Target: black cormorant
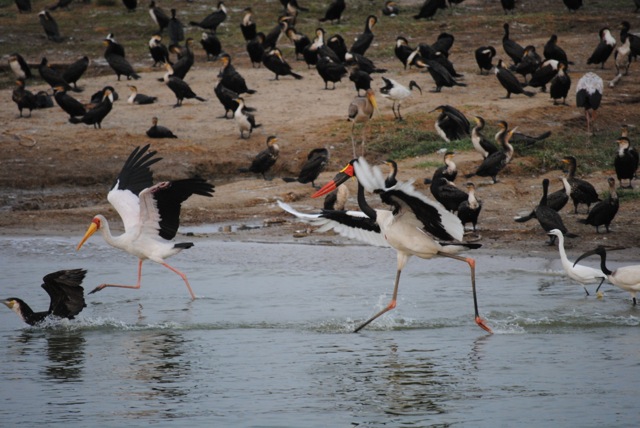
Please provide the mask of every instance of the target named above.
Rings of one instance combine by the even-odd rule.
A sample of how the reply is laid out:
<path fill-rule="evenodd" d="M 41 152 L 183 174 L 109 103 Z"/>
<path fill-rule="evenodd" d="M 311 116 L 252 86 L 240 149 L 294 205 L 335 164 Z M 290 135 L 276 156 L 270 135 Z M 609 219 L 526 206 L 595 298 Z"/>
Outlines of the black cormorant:
<path fill-rule="evenodd" d="M 605 27 L 600 30 L 599 35 L 600 41 L 587 61 L 587 64 L 601 64 L 601 68 L 604 69 L 604 65 L 607 60 L 611 55 L 616 45 L 616 41 L 609 29 Z"/>
<path fill-rule="evenodd" d="M 158 34 L 154 34 L 151 38 L 148 44 L 149 50 L 151 56 L 154 61 L 152 67 L 156 67 L 159 64 L 170 63 L 169 56 L 169 52 L 166 46 L 161 41 L 162 37 Z"/>
<path fill-rule="evenodd" d="M 77 82 L 87 70 L 90 62 L 88 57 L 84 56 L 71 64 L 63 71 L 62 76 L 65 81 L 70 84 L 73 84 L 74 88 L 77 89 Z"/>
<path fill-rule="evenodd" d="M 239 94 L 247 93 L 252 94 L 257 91 L 248 88 L 245 80 L 232 64 L 230 55 L 225 53 L 220 56 L 223 65 L 219 74 L 222 84 L 227 88 Z"/>
<path fill-rule="evenodd" d="M 177 12 L 175 8 L 171 8 L 171 17 L 168 24 L 167 29 L 169 40 L 170 46 L 177 45 L 182 41 L 185 40 L 184 27 L 181 21 L 177 19 L 176 14 Z"/>
<path fill-rule="evenodd" d="M 39 17 L 40 23 L 44 30 L 48 40 L 50 40 L 59 43 L 65 40 L 61 37 L 57 23 L 51 14 L 46 10 L 44 10 L 39 13 Z"/>
<path fill-rule="evenodd" d="M 163 126 L 158 125 L 158 118 L 153 116 L 152 121 L 152 126 L 146 131 L 146 135 L 150 138 L 158 139 L 167 138 L 178 138 L 171 130 Z"/>
<path fill-rule="evenodd" d="M 435 111 L 440 113 L 434 124 L 437 133 L 447 142 L 458 140 L 466 137 L 470 135 L 470 123 L 464 114 L 453 106 L 447 105 L 441 105 L 430 111 L 433 112 Z"/>
<path fill-rule="evenodd" d="M 200 43 L 206 54 L 207 61 L 213 60 L 217 59 L 222 52 L 222 46 L 220 41 L 216 34 L 211 32 L 203 32 L 201 38 Z"/>
<path fill-rule="evenodd" d="M 550 91 L 550 96 L 553 100 L 555 105 L 557 104 L 557 100 L 561 98 L 563 100 L 562 104 L 566 106 L 566 98 L 568 94 L 569 90 L 571 86 L 571 80 L 570 76 L 566 72 L 566 67 L 563 63 L 559 63 L 558 67 L 558 71 L 555 77 L 551 80 Z"/>
<path fill-rule="evenodd" d="M 543 55 L 546 60 L 551 59 L 557 60 L 559 62 L 564 63 L 568 65 L 573 63 L 569 61 L 566 53 L 557 43 L 558 38 L 556 34 L 552 34 L 544 46 Z"/>
<path fill-rule="evenodd" d="M 199 27 L 208 30 L 215 32 L 217 28 L 220 24 L 226 20 L 227 16 L 227 10 L 223 2 L 219 1 L 215 10 L 204 18 L 199 22 L 194 21 L 190 21 L 190 25 Z"/>
<path fill-rule="evenodd" d="M 541 226 L 547 233 L 554 229 L 560 230 L 564 236 L 571 238 L 576 237 L 576 235 L 569 232 L 565 226 L 559 213 L 547 205 L 547 197 L 549 184 L 549 180 L 545 178 L 542 183 L 543 189 L 543 195 L 538 205 L 534 210 L 536 218 Z M 555 245 L 556 235 L 549 235 L 548 245 Z"/>
<path fill-rule="evenodd" d="M 496 136 L 496 140 L 500 143 L 500 150 L 487 156 L 477 168 L 475 173 L 468 174 L 464 177 L 469 178 L 476 175 L 483 177 L 491 177 L 494 184 L 497 183 L 497 175 L 506 167 L 513 157 L 514 150 L 509 141 L 515 129 L 515 128 L 508 132 L 508 124 L 504 121 L 499 121 L 498 125 L 500 129 Z"/>
<path fill-rule="evenodd" d="M 298 182 L 304 184 L 311 183 L 313 188 L 319 188 L 314 184 L 319 175 L 325 168 L 329 160 L 329 151 L 324 148 L 317 148 L 311 150 L 308 154 L 305 162 L 297 178 L 291 177 L 283 177 L 284 182 Z"/>
<path fill-rule="evenodd" d="M 18 314 L 23 321 L 30 325 L 36 325 L 44 321 L 48 317 L 52 315 L 58 317 L 72 319 L 81 312 L 86 305 L 84 298 L 84 290 L 81 285 L 87 271 L 82 269 L 73 269 L 71 270 L 63 270 L 48 274 L 43 279 L 42 288 L 49 294 L 50 300 L 50 304 L 48 310 L 40 312 L 35 312 L 22 300 L 18 298 L 12 298 L 4 299 L 3 303 L 9 308 Z"/>
<path fill-rule="evenodd" d="M 510 38 L 510 27 L 508 23 L 503 24 L 504 33 L 502 43 L 503 49 L 516 65 L 520 62 L 524 54 L 524 49 L 521 45 Z"/>
<path fill-rule="evenodd" d="M 510 98 L 511 94 L 523 94 L 529 97 L 535 96 L 535 93 L 530 91 L 526 91 L 523 86 L 517 78 L 511 71 L 504 67 L 502 59 L 500 59 L 497 64 L 495 68 L 495 74 L 499 82 L 507 92 L 506 99 Z"/>
<path fill-rule="evenodd" d="M 264 45 L 265 37 L 264 33 L 258 32 L 256 36 L 251 40 L 246 43 L 246 50 L 249 56 L 251 63 L 252 67 L 260 67 L 262 63 L 263 58 L 265 54 L 265 49 Z"/>
<path fill-rule="evenodd" d="M 370 46 L 374 38 L 373 29 L 377 22 L 377 17 L 374 15 L 370 15 L 366 18 L 364 32 L 358 35 L 349 52 L 356 54 L 364 55 L 367 50 Z"/>
<path fill-rule="evenodd" d="M 446 0 L 425 0 L 418 13 L 412 17 L 415 19 L 419 19 L 424 18 L 429 20 L 433 18 L 436 13 L 438 9 L 446 9 L 447 5 L 446 4 Z"/>
<path fill-rule="evenodd" d="M 86 112 L 83 116 L 77 117 L 73 116 L 69 118 L 69 122 L 74 124 L 83 123 L 89 125 L 93 125 L 94 129 L 101 128 L 101 123 L 112 109 L 113 100 L 113 96 L 110 90 L 104 90 L 104 97 L 102 101 L 94 107 Z"/>
<path fill-rule="evenodd" d="M 31 117 L 32 110 L 37 108 L 37 103 L 36 96 L 30 91 L 25 89 L 25 81 L 18 79 L 16 82 L 16 87 L 12 93 L 12 99 L 16 104 L 19 110 L 20 117 L 23 117 L 22 110 L 27 108 L 29 111 L 29 117 Z"/>
<path fill-rule="evenodd" d="M 86 107 L 79 101 L 69 95 L 65 89 L 61 86 L 57 86 L 53 88 L 54 94 L 54 98 L 57 104 L 71 117 L 79 116 L 83 116 L 86 112 Z"/>
<path fill-rule="evenodd" d="M 619 208 L 619 199 L 616 191 L 615 180 L 612 176 L 607 179 L 609 187 L 609 196 L 605 199 L 596 203 L 590 211 L 587 218 L 578 220 L 581 223 L 591 225 L 596 227 L 596 233 L 599 233 L 599 227 L 604 225 L 608 234 L 610 231 L 609 226 L 617 213 Z"/>
<path fill-rule="evenodd" d="M 117 79 L 119 82 L 121 75 L 127 76 L 127 80 L 134 79 L 140 79 L 140 77 L 134 70 L 130 63 L 122 56 L 118 54 L 113 52 L 113 42 L 109 39 L 105 39 L 104 42 L 107 46 L 104 54 L 104 57 L 109 65 L 117 75 Z"/>
<path fill-rule="evenodd" d="M 279 80 L 279 76 L 285 76 L 289 75 L 293 77 L 297 80 L 303 79 L 303 76 L 299 74 L 292 71 L 291 67 L 284 58 L 279 48 L 275 48 L 264 54 L 262 61 L 266 68 L 271 71 L 275 74 L 275 80 Z"/>
<path fill-rule="evenodd" d="M 346 3 L 345 0 L 333 0 L 331 4 L 327 8 L 323 17 L 319 19 L 320 22 L 331 21 L 331 22 L 336 21 L 340 23 L 341 18 L 344 11 L 346 7 Z"/>
<path fill-rule="evenodd" d="M 317 72 L 323 80 L 325 84 L 325 89 L 329 89 L 328 86 L 328 82 L 332 82 L 334 86 L 330 89 L 335 89 L 335 83 L 341 81 L 343 77 L 347 77 L 348 71 L 345 66 L 341 63 L 337 63 L 332 60 L 327 56 L 320 56 L 316 65 Z"/>
<path fill-rule="evenodd" d="M 493 66 L 492 61 L 496 54 L 496 49 L 492 46 L 481 46 L 475 50 L 475 58 L 477 63 L 480 70 L 480 74 L 483 75 L 486 71 L 487 73 L 492 70 Z"/>
<path fill-rule="evenodd" d="M 276 136 L 268 136 L 266 142 L 267 148 L 257 154 L 248 168 L 240 168 L 238 172 L 251 172 L 262 175 L 263 179 L 270 180 L 273 178 L 267 178 L 266 173 L 268 172 L 278 159 L 280 150 L 277 141 L 278 141 Z"/>
<path fill-rule="evenodd" d="M 475 196 L 475 185 L 471 182 L 467 182 L 466 185 L 468 195 L 468 199 L 460 204 L 457 210 L 457 214 L 461 221 L 464 227 L 467 223 L 472 223 L 474 233 L 475 232 L 478 220 L 478 218 L 482 208 L 482 201 L 477 199 Z"/>
<path fill-rule="evenodd" d="M 244 15 L 242 20 L 240 24 L 240 28 L 244 39 L 247 42 L 254 39 L 257 34 L 257 29 L 256 24 L 253 19 L 253 11 L 251 7 L 246 7 L 244 10 Z"/>
<path fill-rule="evenodd" d="M 160 34 L 169 24 L 170 18 L 163 9 L 157 6 L 155 0 L 152 0 L 149 5 L 149 12 L 150 16 L 154 22 L 158 25 Z"/>
<path fill-rule="evenodd" d="M 392 1 L 388 0 L 390 1 L 385 1 L 385 4 L 382 10 L 383 15 L 391 17 L 394 17 L 398 15 L 400 11 L 395 1 Z"/>
<path fill-rule="evenodd" d="M 618 150 L 614 161 L 614 165 L 617 177 L 620 183 L 620 188 L 632 188 L 631 180 L 636 178 L 636 174 L 639 164 L 639 155 L 636 149 L 630 145 L 630 140 L 626 137 L 619 137 L 617 141 L 618 145 Z M 622 180 L 628 180 L 628 186 L 622 186 Z"/>
<path fill-rule="evenodd" d="M 574 205 L 574 213 L 578 214 L 578 204 L 587 204 L 587 211 L 589 213 L 590 205 L 599 201 L 601 201 L 593 185 L 586 181 L 575 177 L 575 174 L 577 166 L 577 161 L 575 157 L 571 156 L 567 156 L 562 159 L 563 163 L 567 165 L 568 169 L 567 176 L 566 178 L 571 187 L 571 191 L 570 196 Z"/>
<path fill-rule="evenodd" d="M 436 89 L 432 92 L 440 92 L 442 87 L 447 87 L 460 86 L 464 87 L 468 86 L 464 83 L 458 82 L 447 69 L 439 62 L 435 60 L 424 59 L 424 65 L 436 84 Z"/>
<path fill-rule="evenodd" d="M 28 64 L 22 56 L 18 53 L 14 53 L 9 56 L 8 62 L 11 69 L 17 79 L 26 80 L 32 77 L 32 73 L 30 68 Z"/>
<path fill-rule="evenodd" d="M 143 105 L 148 104 L 152 104 L 157 101 L 157 97 L 147 95 L 138 93 L 137 87 L 133 85 L 126 85 L 130 88 L 131 93 L 127 100 L 128 104 L 139 104 Z"/>
<path fill-rule="evenodd" d="M 206 101 L 204 98 L 197 96 L 187 83 L 180 78 L 173 75 L 173 68 L 168 64 L 164 64 L 167 71 L 164 76 L 163 81 L 171 91 L 175 94 L 176 98 L 176 103 L 173 107 L 180 107 L 182 103 L 185 98 L 190 99 L 194 98 L 202 102 Z"/>

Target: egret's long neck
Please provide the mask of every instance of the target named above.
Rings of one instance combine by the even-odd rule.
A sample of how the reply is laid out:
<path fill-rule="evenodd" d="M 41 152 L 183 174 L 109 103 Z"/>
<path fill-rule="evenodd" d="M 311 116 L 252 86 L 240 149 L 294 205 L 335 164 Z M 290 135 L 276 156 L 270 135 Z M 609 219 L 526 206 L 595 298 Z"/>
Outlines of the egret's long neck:
<path fill-rule="evenodd" d="M 566 266 L 570 266 L 572 265 L 569 261 L 566 254 L 564 246 L 564 237 L 561 233 L 558 237 L 557 235 L 558 241 L 558 247 L 561 260 L 562 264 Z"/>

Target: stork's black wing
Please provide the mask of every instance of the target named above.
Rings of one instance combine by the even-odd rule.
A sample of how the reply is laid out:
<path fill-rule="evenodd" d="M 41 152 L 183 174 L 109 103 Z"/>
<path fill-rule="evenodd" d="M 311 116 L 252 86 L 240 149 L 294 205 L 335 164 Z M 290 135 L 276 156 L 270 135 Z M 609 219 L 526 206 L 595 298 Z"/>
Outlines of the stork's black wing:
<path fill-rule="evenodd" d="M 148 151 L 150 144 L 141 147 L 137 147 L 130 155 L 116 179 L 112 189 L 116 188 L 122 190 L 128 190 L 137 195 L 144 189 L 152 186 L 153 182 L 153 177 L 150 166 L 161 160 L 160 157 L 154 158 L 156 151 Z"/>
<path fill-rule="evenodd" d="M 197 177 L 187 179 L 161 183 L 150 190 L 156 200 L 158 212 L 160 216 L 160 228 L 159 235 L 163 238 L 169 240 L 174 238 L 179 227 L 179 221 L 181 204 L 194 194 L 211 197 L 215 187 L 202 178 Z"/>

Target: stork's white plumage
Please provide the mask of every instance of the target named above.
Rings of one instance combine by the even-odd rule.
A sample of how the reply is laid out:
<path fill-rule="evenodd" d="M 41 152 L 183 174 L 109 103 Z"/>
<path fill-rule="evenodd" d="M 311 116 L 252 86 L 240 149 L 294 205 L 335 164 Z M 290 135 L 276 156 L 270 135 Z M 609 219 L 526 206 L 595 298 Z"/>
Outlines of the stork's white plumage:
<path fill-rule="evenodd" d="M 356 333 L 383 314 L 395 308 L 401 271 L 411 256 L 416 256 L 426 259 L 441 256 L 463 261 L 470 265 L 476 324 L 487 331 L 492 332 L 479 315 L 475 286 L 475 262 L 472 258 L 459 257 L 455 254 L 466 249 L 477 248 L 481 245 L 459 242 L 463 237 L 464 229 L 458 217 L 448 211 L 441 205 L 416 190 L 411 182 L 398 182 L 390 188 L 385 188 L 385 176 L 378 167 L 371 167 L 364 158 L 352 161 L 329 183 L 312 196 L 316 197 L 324 195 L 355 175 L 358 180 L 358 203 L 362 212 L 325 210 L 317 214 L 301 214 L 285 204 L 279 203 L 282 208 L 295 215 L 303 221 L 319 226 L 321 231 L 332 229 L 344 236 L 360 240 L 371 245 L 393 247 L 397 252 L 397 270 L 392 300 L 386 307 L 357 328 Z M 393 210 L 372 209 L 365 200 L 365 190 L 379 194 L 383 203 L 393 206 Z"/>
<path fill-rule="evenodd" d="M 118 236 L 112 236 L 109 225 L 104 215 L 96 215 L 86 233 L 77 247 L 78 251 L 89 237 L 99 230 L 107 243 L 139 258 L 137 285 L 102 284 L 95 288 L 90 294 L 109 287 L 131 288 L 136 289 L 140 288 L 142 262 L 147 259 L 163 265 L 177 274 L 183 279 L 193 300 L 195 296 L 185 275 L 165 262 L 165 259 L 193 246 L 192 242 L 176 243 L 172 241 L 178 230 L 181 204 L 193 194 L 211 197 L 215 187 L 199 177 L 173 181 L 167 181 L 152 185 L 152 173 L 149 167 L 163 158 L 155 157 L 157 151 L 149 151 L 150 144 L 142 148 L 138 147 L 130 154 L 107 197 L 122 219 L 125 232 Z"/>
<path fill-rule="evenodd" d="M 421 89 L 415 81 L 411 80 L 408 88 L 392 79 L 382 76 L 383 81 L 385 82 L 385 86 L 379 89 L 382 96 L 393 101 L 392 110 L 396 119 L 400 121 L 403 121 L 400 111 L 401 102 L 412 94 L 412 89 L 417 88 L 422 93 Z M 397 115 L 396 112 L 396 104 L 397 106 Z"/>
<path fill-rule="evenodd" d="M 558 247 L 562 265 L 564 270 L 569 277 L 583 285 L 586 294 L 589 295 L 585 285 L 592 283 L 599 282 L 598 289 L 607 276 L 600 269 L 596 269 L 588 266 L 574 264 L 569 261 L 564 248 L 564 236 L 561 231 L 557 229 L 553 229 L 547 234 L 556 236 L 558 239 Z"/>

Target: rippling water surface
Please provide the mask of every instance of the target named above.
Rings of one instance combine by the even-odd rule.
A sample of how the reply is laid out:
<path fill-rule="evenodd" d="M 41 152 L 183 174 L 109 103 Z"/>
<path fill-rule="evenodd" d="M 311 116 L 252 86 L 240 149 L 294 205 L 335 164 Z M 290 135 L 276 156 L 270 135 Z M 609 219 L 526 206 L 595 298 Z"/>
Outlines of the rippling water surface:
<path fill-rule="evenodd" d="M 586 297 L 581 287 L 566 280 L 556 259 L 492 256 L 488 252 L 476 252 L 480 311 L 496 334 L 489 335 L 475 325 L 467 265 L 453 260 L 411 260 L 403 273 L 397 308 L 356 335 L 351 330 L 389 302 L 395 271 L 395 254 L 392 250 L 353 245 L 343 246 L 223 242 L 194 238 L 197 246 L 169 260 L 188 275 L 198 299 L 192 302 L 180 278 L 159 265 L 144 263 L 142 290 L 107 289 L 87 297 L 88 306 L 75 321 L 53 321 L 42 327 L 27 327 L 7 308 L 0 310 L 0 419 L 3 426 L 32 426 L 42 422 L 62 426 L 142 426 L 342 427 L 365 426 L 575 427 L 636 426 L 638 421 L 637 384 L 640 365 L 640 309 L 631 307 L 629 295 L 605 284 L 605 298 Z M 48 296 L 39 286 L 44 275 L 55 270 L 81 267 L 90 270 L 84 283 L 86 292 L 102 282 L 135 283 L 137 261 L 94 238 L 77 254 L 75 237 L 14 237 L 0 240 L 0 263 L 3 274 L 0 297 L 21 297 L 38 311 L 48 307 Z"/>

